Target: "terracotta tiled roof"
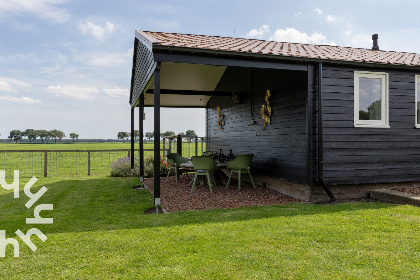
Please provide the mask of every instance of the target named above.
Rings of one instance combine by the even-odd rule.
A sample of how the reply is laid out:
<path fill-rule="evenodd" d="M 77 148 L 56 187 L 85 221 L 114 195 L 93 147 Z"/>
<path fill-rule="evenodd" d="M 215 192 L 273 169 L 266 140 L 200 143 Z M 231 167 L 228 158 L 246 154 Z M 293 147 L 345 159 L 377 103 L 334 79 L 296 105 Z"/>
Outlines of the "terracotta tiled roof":
<path fill-rule="evenodd" d="M 280 42 L 238 38 L 211 36 L 171 33 L 142 31 L 138 31 L 151 41 L 154 44 L 158 44 L 164 46 L 171 46 L 212 50 L 217 50 L 259 54 L 276 55 L 291 57 L 313 59 L 322 59 L 340 61 L 375 63 L 414 66 L 420 66 L 420 54 L 412 53 L 389 51 L 373 51 L 369 49 L 321 45 Z"/>

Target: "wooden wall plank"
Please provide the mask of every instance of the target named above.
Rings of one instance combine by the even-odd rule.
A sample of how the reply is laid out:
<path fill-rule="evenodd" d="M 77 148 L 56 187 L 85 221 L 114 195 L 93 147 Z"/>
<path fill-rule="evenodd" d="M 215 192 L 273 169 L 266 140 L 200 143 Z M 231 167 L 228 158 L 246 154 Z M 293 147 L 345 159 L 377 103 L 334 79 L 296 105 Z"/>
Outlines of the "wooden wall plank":
<path fill-rule="evenodd" d="M 307 179 L 306 159 L 307 145 L 306 120 L 307 72 L 301 71 L 290 71 L 267 69 L 257 69 L 234 67 L 228 67 L 225 72 L 216 89 L 218 91 L 240 92 L 243 97 L 243 104 L 235 104 L 230 97 L 212 97 L 209 102 L 207 112 L 208 134 L 209 139 L 207 150 L 216 150 L 223 149 L 224 154 L 228 154 L 231 148 L 235 155 L 250 153 L 255 155 L 252 165 L 254 172 L 301 183 L 306 183 Z M 272 122 L 265 130 L 260 114 L 261 105 L 265 103 L 264 99 L 267 88 L 271 91 Z M 217 125 L 218 118 L 216 109 L 219 105 L 224 116 L 225 124 L 223 130 L 218 130 Z M 249 125 L 250 121 L 255 121 L 256 125 Z"/>

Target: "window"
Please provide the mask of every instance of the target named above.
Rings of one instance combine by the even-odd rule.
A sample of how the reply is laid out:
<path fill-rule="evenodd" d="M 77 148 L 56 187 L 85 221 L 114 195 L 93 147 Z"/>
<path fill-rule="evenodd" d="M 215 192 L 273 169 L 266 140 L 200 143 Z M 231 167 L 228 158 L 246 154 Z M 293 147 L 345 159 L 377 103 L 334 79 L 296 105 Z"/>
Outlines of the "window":
<path fill-rule="evenodd" d="M 355 71 L 354 76 L 354 127 L 368 127 L 389 128 L 388 115 L 388 73 L 368 72 L 363 72 Z"/>
<path fill-rule="evenodd" d="M 416 127 L 419 128 L 420 128 L 420 75 L 416 75 L 416 81 L 415 88 L 416 94 L 415 92 L 416 100 L 415 106 L 416 110 L 415 109 L 416 115 Z"/>

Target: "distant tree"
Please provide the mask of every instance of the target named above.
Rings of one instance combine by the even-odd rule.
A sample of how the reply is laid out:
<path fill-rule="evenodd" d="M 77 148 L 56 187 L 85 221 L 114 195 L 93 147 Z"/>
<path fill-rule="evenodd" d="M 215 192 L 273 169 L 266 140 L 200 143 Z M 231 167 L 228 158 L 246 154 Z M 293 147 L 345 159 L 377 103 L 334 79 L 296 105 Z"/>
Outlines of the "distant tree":
<path fill-rule="evenodd" d="M 19 130 L 12 130 L 10 133 L 10 134 L 8 138 L 11 140 L 15 141 L 17 145 L 17 141 L 21 140 L 22 136 L 22 132 Z"/>
<path fill-rule="evenodd" d="M 176 134 L 172 131 L 167 131 L 163 133 L 161 133 L 162 138 L 164 136 L 172 136 Z"/>
<path fill-rule="evenodd" d="M 196 136 L 196 134 L 194 130 L 187 130 L 186 133 L 186 135 L 191 136 Z M 188 142 L 191 142 L 191 138 L 188 138 Z"/>
<path fill-rule="evenodd" d="M 51 137 L 51 138 L 55 140 L 55 144 L 56 142 L 59 137 L 59 132 L 62 132 L 56 129 L 55 129 L 50 131 Z"/>
<path fill-rule="evenodd" d="M 31 144 L 33 140 L 34 142 L 37 137 L 38 137 L 35 130 L 33 129 L 25 129 L 27 130 L 23 131 L 22 135 L 26 137 L 27 137 Z"/>
<path fill-rule="evenodd" d="M 119 132 L 118 135 L 118 139 L 124 139 L 122 140 L 126 139 L 127 139 L 127 141 L 130 136 L 130 134 L 126 132 Z"/>
<path fill-rule="evenodd" d="M 154 137 L 154 132 L 146 132 L 145 135 L 146 138 L 148 138 L 148 140 L 152 140 L 150 139 Z"/>
<path fill-rule="evenodd" d="M 134 139 L 139 139 L 140 135 L 139 130 L 134 130 Z"/>
<path fill-rule="evenodd" d="M 72 139 L 73 139 L 73 144 L 76 138 L 77 140 L 79 136 L 79 135 L 75 133 L 70 133 L 69 137 Z"/>
<path fill-rule="evenodd" d="M 36 130 L 35 132 L 38 137 L 42 140 L 42 143 L 44 143 L 44 139 L 45 139 L 49 136 L 49 132 L 45 130 Z"/>
<path fill-rule="evenodd" d="M 62 143 L 62 139 L 67 136 L 65 134 L 63 131 L 57 130 L 56 129 L 55 134 L 56 139 L 58 138 L 60 142 L 61 143 Z"/>
<path fill-rule="evenodd" d="M 187 130 L 186 133 L 186 135 L 195 136 L 196 134 L 194 130 Z"/>
<path fill-rule="evenodd" d="M 46 136 L 45 138 L 47 143 L 49 142 L 49 140 L 55 137 L 55 133 L 52 131 L 47 131 Z"/>

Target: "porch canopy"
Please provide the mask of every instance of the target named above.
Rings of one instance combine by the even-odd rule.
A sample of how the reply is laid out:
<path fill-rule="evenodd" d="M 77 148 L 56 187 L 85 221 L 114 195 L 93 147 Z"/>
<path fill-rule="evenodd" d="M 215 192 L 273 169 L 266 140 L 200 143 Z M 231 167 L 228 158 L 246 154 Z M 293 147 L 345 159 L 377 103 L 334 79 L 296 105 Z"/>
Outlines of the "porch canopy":
<path fill-rule="evenodd" d="M 131 106 L 132 168 L 134 167 L 134 109 L 139 106 L 140 114 L 139 135 L 143 135 L 143 113 L 144 107 L 154 106 L 154 139 L 160 139 L 160 107 L 201 108 L 206 108 L 212 96 L 231 96 L 232 92 L 215 91 L 219 82 L 229 67 L 239 67 L 255 69 L 269 69 L 307 72 L 308 81 L 321 79 L 315 75 L 316 66 L 324 63 L 369 64 L 373 66 L 387 65 L 408 67 L 418 65 L 420 58 L 419 54 L 413 54 L 332 46 L 291 43 L 236 38 L 142 31 L 135 31 L 135 38 L 130 96 L 129 102 Z M 160 178 L 155 175 L 154 184 L 155 206 L 160 206 Z M 160 142 L 154 141 L 155 174 L 159 174 Z M 143 185 L 143 148 L 142 137 L 140 137 L 140 181 Z M 311 129 L 311 115 L 307 111 L 308 144 Z M 308 145 L 308 175 L 311 164 L 310 154 L 312 148 Z M 313 85 L 317 83 L 308 82 L 308 97 L 317 90 L 309 89 L 309 84 Z M 312 108 L 312 98 L 308 98 L 308 108 Z"/>

